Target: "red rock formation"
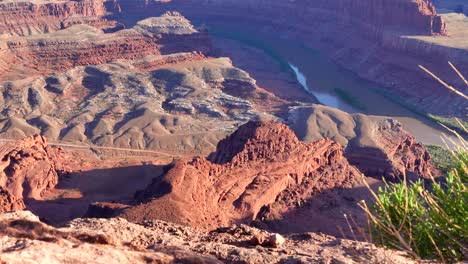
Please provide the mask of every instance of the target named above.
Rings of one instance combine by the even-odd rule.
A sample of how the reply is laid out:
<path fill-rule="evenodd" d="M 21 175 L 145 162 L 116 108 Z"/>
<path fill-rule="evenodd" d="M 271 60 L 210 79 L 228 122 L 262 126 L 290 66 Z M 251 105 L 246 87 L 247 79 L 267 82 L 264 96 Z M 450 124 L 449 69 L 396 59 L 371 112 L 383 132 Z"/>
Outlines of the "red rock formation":
<path fill-rule="evenodd" d="M 61 22 L 66 19 L 73 16 L 90 17 L 100 17 L 105 15 L 106 11 L 103 0 L 63 0 L 51 2 L 49 1 L 7 1 L 0 2 L 0 34 L 21 35 L 29 35 L 33 33 L 38 33 L 54 31 L 61 28 Z"/>
<path fill-rule="evenodd" d="M 0 212 L 15 210 L 20 210 L 26 208 L 27 199 L 31 199 L 40 200 L 44 192 L 54 188 L 58 181 L 58 176 L 55 166 L 55 158 L 60 154 L 58 150 L 49 147 L 45 138 L 39 135 L 35 135 L 24 139 L 14 143 L 5 145 L 0 148 L 0 155 L 2 158 L 0 162 Z"/>
<path fill-rule="evenodd" d="M 379 122 L 373 140 L 377 144 L 374 146 L 366 146 L 355 144 L 350 144 L 346 151 L 346 156 L 350 162 L 366 175 L 375 177 L 379 179 L 383 177 L 390 181 L 394 181 L 399 180 L 406 176 L 410 179 L 414 180 L 420 177 L 427 178 L 438 176 L 439 173 L 433 165 L 431 161 L 431 156 L 425 147 L 421 144 L 416 142 L 415 138 L 410 134 L 404 130 L 399 122 L 394 120 L 389 119 Z"/>
<path fill-rule="evenodd" d="M 330 140 L 325 139 L 309 144 L 302 143 L 287 126 L 277 122 L 250 122 L 242 126 L 234 133 L 219 143 L 217 150 L 207 158 L 197 158 L 191 161 L 179 161 L 161 178 L 156 178 L 150 186 L 137 194 L 137 199 L 144 203 L 124 211 L 120 216 L 136 221 L 147 219 L 160 219 L 208 229 L 240 222 L 248 222 L 254 220 L 262 207 L 274 203 L 278 196 L 288 190 L 296 188 L 304 182 L 310 182 L 309 188 L 317 192 L 350 185 L 358 180 L 359 172 L 347 162 L 343 155 L 342 147 Z"/>

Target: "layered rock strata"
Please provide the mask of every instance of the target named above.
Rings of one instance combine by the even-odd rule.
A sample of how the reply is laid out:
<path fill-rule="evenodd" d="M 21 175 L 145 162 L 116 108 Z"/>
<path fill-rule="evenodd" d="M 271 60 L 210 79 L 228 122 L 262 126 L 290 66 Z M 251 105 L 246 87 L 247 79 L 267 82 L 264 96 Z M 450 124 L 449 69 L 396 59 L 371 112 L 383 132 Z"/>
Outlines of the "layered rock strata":
<path fill-rule="evenodd" d="M 86 21 L 96 26 L 99 25 L 103 28 L 112 27 L 116 25 L 102 18 L 107 12 L 105 8 L 103 0 L 70 0 L 48 1 L 31 1 L 33 0 L 17 1 L 5 0 L 0 2 L 0 35 L 18 35 L 23 36 L 27 35 L 38 34 L 55 31 L 71 25 L 65 20 L 72 18 L 75 22 L 79 19 L 82 23 Z"/>
<path fill-rule="evenodd" d="M 9 79 L 26 70 L 29 74 L 33 72 L 44 74 L 66 70 L 76 66 L 85 65 L 95 65 L 112 62 L 118 59 L 134 60 L 143 58 L 149 55 L 167 55 L 177 53 L 191 52 L 205 54 L 209 54 L 211 50 L 211 43 L 206 32 L 199 32 L 193 28 L 189 21 L 177 13 L 167 13 L 157 18 L 152 18 L 141 21 L 134 28 L 107 34 L 89 25 L 76 25 L 58 32 L 28 37 L 13 37 L 6 39 L 0 48 L 0 61 L 8 61 L 2 68 L 3 79 Z"/>

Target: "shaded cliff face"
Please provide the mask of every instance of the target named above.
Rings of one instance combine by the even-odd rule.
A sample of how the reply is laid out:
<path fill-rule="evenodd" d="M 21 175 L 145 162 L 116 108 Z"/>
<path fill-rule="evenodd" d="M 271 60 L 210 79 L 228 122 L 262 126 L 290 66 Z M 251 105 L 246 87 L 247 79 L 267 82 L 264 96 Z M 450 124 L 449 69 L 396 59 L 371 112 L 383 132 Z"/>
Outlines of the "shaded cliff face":
<path fill-rule="evenodd" d="M 1 159 L 0 166 L 1 170 L 0 175 L 0 212 L 15 210 L 20 210 L 26 208 L 27 199 L 41 200 L 43 193 L 54 188 L 57 184 L 59 180 L 55 164 L 56 160 L 60 155 L 60 150 L 49 147 L 45 138 L 37 135 L 16 142 L 12 144 L 8 144 L 1 147 L 0 152 Z"/>
<path fill-rule="evenodd" d="M 240 1 L 231 0 L 199 1 L 183 0 L 161 1 L 143 1 L 117 0 L 122 10 L 130 15 L 138 10 L 143 13 L 145 9 L 157 8 L 162 3 L 170 8 L 178 9 L 187 8 L 187 13 L 200 13 L 215 14 L 218 10 L 224 15 L 235 17 L 240 17 L 244 16 L 258 20 L 269 20 L 274 23 L 290 20 L 286 23 L 300 22 L 299 27 L 308 24 L 320 23 L 322 19 L 334 19 L 336 23 L 348 23 L 366 31 L 370 30 L 380 34 L 387 30 L 397 30 L 413 34 L 422 34 L 426 35 L 439 34 L 447 34 L 445 22 L 437 13 L 435 8 L 429 0 L 388 0 L 358 1 L 347 0 L 327 1 L 323 0 L 311 1 L 306 0 L 288 1 L 275 0 L 271 1 L 254 0 Z M 272 14 L 278 15 L 271 21 Z M 235 11 L 229 13 L 225 10 Z"/>
<path fill-rule="evenodd" d="M 144 203 L 123 211 L 119 216 L 135 221 L 146 219 L 159 219 L 207 229 L 211 229 L 235 223 L 249 222 L 255 219 L 262 208 L 275 202 L 281 193 L 299 186 L 307 186 L 307 190 L 313 190 L 302 197 L 296 196 L 295 199 L 306 199 L 318 192 L 338 188 L 349 187 L 360 180 L 361 175 L 354 167 L 350 166 L 344 157 L 341 146 L 329 140 L 324 139 L 310 144 L 302 143 L 286 125 L 268 120 L 267 122 L 250 122 L 242 126 L 230 136 L 219 143 L 216 151 L 208 159 L 198 158 L 191 161 L 179 161 L 161 178 L 156 178 L 150 186 L 137 194 L 137 200 Z M 304 181 L 310 184 L 303 185 Z"/>
<path fill-rule="evenodd" d="M 102 18 L 106 13 L 103 0 L 82 0 L 56 1 L 52 2 L 48 1 L 7 1 L 0 2 L 0 35 L 28 35 L 54 31 L 75 23 L 90 23 L 95 25 L 99 25 L 104 28 L 117 26 L 115 24 Z M 70 22 L 66 20 L 70 18 Z"/>
<path fill-rule="evenodd" d="M 438 176 L 440 172 L 433 166 L 429 152 L 422 144 L 418 143 L 412 135 L 403 129 L 401 124 L 397 121 L 380 117 L 368 116 L 360 114 L 352 115 L 336 109 L 319 105 L 315 105 L 311 107 L 301 107 L 291 110 L 289 118 L 289 123 L 299 137 L 306 142 L 312 142 L 324 137 L 330 138 L 345 146 L 345 157 L 364 174 L 379 179 L 383 177 L 389 181 L 397 181 L 407 177 L 414 180 L 420 177 L 427 178 Z"/>

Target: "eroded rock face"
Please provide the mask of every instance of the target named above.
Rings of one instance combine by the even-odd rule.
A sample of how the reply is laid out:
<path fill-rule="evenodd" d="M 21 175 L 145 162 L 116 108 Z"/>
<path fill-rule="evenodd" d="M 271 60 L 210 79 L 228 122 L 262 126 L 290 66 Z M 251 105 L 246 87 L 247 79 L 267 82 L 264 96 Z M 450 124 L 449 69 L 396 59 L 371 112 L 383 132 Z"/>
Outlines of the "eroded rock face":
<path fill-rule="evenodd" d="M 33 1 L 29 0 L 21 1 L 13 1 L 8 0 L 0 2 L 0 35 L 4 34 L 9 35 L 28 35 L 41 33 L 55 31 L 73 24 L 80 23 L 87 23 L 104 28 L 115 26 L 113 23 L 100 18 L 106 14 L 103 0 L 86 0 L 46 1 Z"/>
<path fill-rule="evenodd" d="M 212 12 L 216 9 L 232 10 L 234 8 L 258 14 L 260 10 L 259 7 L 262 6 L 263 17 L 261 16 L 257 19 L 265 19 L 267 14 L 281 10 L 283 11 L 280 19 L 289 16 L 296 20 L 298 18 L 305 19 L 307 15 L 315 12 L 323 15 L 329 11 L 329 15 L 336 16 L 339 22 L 347 22 L 366 30 L 373 29 L 376 33 L 393 27 L 399 29 L 406 28 L 411 30 L 415 33 L 424 34 L 446 34 L 445 24 L 440 16 L 438 16 L 435 8 L 429 0 L 375 0 L 371 2 L 365 1 L 356 2 L 348 0 L 328 1 L 323 0 L 313 1 L 302 0 L 296 1 L 284 1 L 276 0 L 267 2 L 256 0 L 250 0 L 241 2 L 233 0 L 221 0 L 211 1 L 208 0 L 204 1 L 196 1 L 200 7 L 201 4 L 213 9 L 205 11 Z M 172 0 L 168 5 L 176 6 L 193 5 L 195 1 L 186 1 Z M 155 4 L 159 1 L 149 1 L 151 9 L 151 4 Z M 119 0 L 119 2 L 129 2 L 129 0 Z M 239 13 L 233 13 L 232 16 L 237 16 Z"/>
<path fill-rule="evenodd" d="M 124 30 L 107 34 L 97 28 L 87 25 L 75 25 L 67 29 L 52 33 L 26 37 L 10 37 L 0 47 L 3 53 L 0 57 L 2 61 L 10 61 L 16 63 L 4 65 L 5 69 L 0 69 L 0 74 L 9 79 L 17 73 L 26 69 L 30 71 L 29 76 L 33 72 L 44 74 L 62 71 L 81 65 L 95 65 L 112 62 L 118 59 L 125 59 L 129 60 L 140 59 L 150 55 L 156 56 L 177 53 L 191 52 L 205 54 L 209 54 L 211 50 L 211 43 L 206 32 L 199 32 L 193 28 L 189 21 L 177 13 L 164 13 L 161 17 L 143 20 L 131 29 Z"/>
<path fill-rule="evenodd" d="M 0 150 L 1 161 L 0 166 L 1 170 L 0 175 L 0 212 L 25 209 L 28 198 L 29 199 L 41 200 L 43 193 L 55 187 L 58 182 L 58 176 L 55 165 L 54 159 L 59 154 L 59 150 L 49 147 L 45 138 L 41 136 L 35 135 L 24 139 L 11 144 L 4 145 Z"/>
<path fill-rule="evenodd" d="M 323 137 L 327 137 L 337 141 L 345 147 L 345 155 L 348 160 L 367 176 L 371 176 L 380 179 L 384 176 L 387 180 L 394 181 L 400 180 L 406 176 L 411 179 L 415 179 L 419 177 L 428 178 L 432 176 L 438 176 L 439 173 L 432 164 L 430 154 L 424 146 L 416 141 L 412 135 L 403 129 L 402 125 L 397 121 L 383 117 L 376 117 L 359 114 L 349 114 L 333 108 L 319 105 L 308 107 L 301 107 L 294 109 L 290 112 L 289 122 L 299 137 L 307 142 L 312 142 Z"/>
<path fill-rule="evenodd" d="M 382 176 L 389 180 L 397 181 L 406 177 L 413 180 L 417 179 L 418 177 L 429 178 L 437 173 L 431 162 L 430 154 L 424 146 L 416 141 L 414 137 L 404 130 L 399 122 L 391 119 L 387 119 L 377 123 L 376 128 L 375 139 L 376 145 L 373 149 L 365 146 L 351 146 L 347 152 L 346 156 L 350 162 L 361 170 L 365 175 L 372 175 L 377 177 Z"/>
<path fill-rule="evenodd" d="M 62 140 L 70 142 L 82 142 L 113 147 L 160 150 L 166 151 L 170 154 L 182 156 L 187 153 L 206 154 L 214 150 L 216 143 L 239 125 L 254 117 L 264 115 L 263 111 L 259 111 L 251 98 L 261 98 L 260 104 L 265 105 L 275 98 L 258 88 L 254 79 L 246 72 L 233 66 L 229 58 L 207 58 L 203 55 L 191 53 L 179 53 L 165 56 L 150 56 L 140 60 L 130 61 L 123 61 L 95 66 L 76 67 L 66 72 L 47 76 L 0 83 L 0 87 L 4 87 L 4 93 L 0 97 L 6 118 L 0 121 L 0 135 L 12 139 L 19 139 L 34 134 L 41 133 L 52 141 Z"/>
<path fill-rule="evenodd" d="M 5 52 L 0 55 L 0 87 L 4 92 L 0 97 L 5 117 L 1 122 L 0 134 L 13 140 L 40 133 L 51 140 L 60 140 L 134 149 L 150 149 L 167 151 L 168 155 L 203 154 L 211 152 L 222 137 L 253 117 L 261 115 L 268 115 L 264 109 L 259 110 L 255 103 L 260 101 L 263 107 L 276 99 L 278 106 L 286 103 L 257 88 L 256 81 L 246 72 L 233 66 L 229 58 L 218 58 L 208 57 L 212 48 L 207 32 L 197 30 L 187 19 L 177 12 L 167 12 L 160 16 L 143 19 L 132 28 L 112 33 L 105 33 L 88 25 L 77 25 L 56 32 L 34 36 L 10 37 L 3 43 Z"/>
<path fill-rule="evenodd" d="M 147 188 L 137 194 L 137 200 L 144 203 L 123 211 L 121 216 L 134 221 L 149 219 L 159 219 L 207 229 L 211 229 L 235 223 L 249 222 L 255 219 L 262 207 L 272 204 L 284 192 L 307 183 L 308 192 L 304 192 L 304 197 L 295 196 L 297 199 L 309 197 L 317 192 L 336 188 L 349 187 L 360 179 L 360 173 L 347 162 L 343 155 L 342 147 L 330 140 L 324 139 L 308 144 L 301 142 L 287 126 L 278 122 L 271 121 L 246 123 L 234 133 L 219 143 L 216 151 L 207 158 L 199 158 L 189 161 L 178 161 L 162 178 L 158 178 Z"/>

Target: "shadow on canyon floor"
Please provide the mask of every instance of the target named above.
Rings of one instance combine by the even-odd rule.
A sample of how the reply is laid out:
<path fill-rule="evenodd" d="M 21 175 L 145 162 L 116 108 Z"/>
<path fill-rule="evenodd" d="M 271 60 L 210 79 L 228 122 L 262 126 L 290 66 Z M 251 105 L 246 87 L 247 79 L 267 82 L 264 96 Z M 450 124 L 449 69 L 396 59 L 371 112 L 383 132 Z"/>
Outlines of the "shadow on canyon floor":
<path fill-rule="evenodd" d="M 54 190 L 46 194 L 44 200 L 27 200 L 27 208 L 47 223 L 55 225 L 60 225 L 72 219 L 79 217 L 83 217 L 87 210 L 89 205 L 94 202 L 109 202 L 130 203 L 133 199 L 135 193 L 150 184 L 153 178 L 160 176 L 163 172 L 165 166 L 161 165 L 143 165 L 139 166 L 133 166 L 113 168 L 97 169 L 85 171 L 75 171 L 65 175 L 61 175 L 59 183 Z"/>
<path fill-rule="evenodd" d="M 90 204 L 96 202 L 112 202 L 124 204 L 131 204 L 134 200 L 135 193 L 147 187 L 155 177 L 159 177 L 164 173 L 166 166 L 160 165 L 142 165 L 116 168 L 100 169 L 79 172 L 78 171 L 62 176 L 60 182 L 54 190 L 46 194 L 45 200 L 27 200 L 28 209 L 38 216 L 45 222 L 52 225 L 60 226 L 75 218 L 83 217 L 86 213 Z M 318 232 L 339 237 L 354 238 L 345 219 L 344 214 L 355 219 L 355 223 L 360 223 L 364 229 L 367 223 L 365 213 L 358 207 L 357 203 L 362 200 L 370 200 L 370 192 L 365 186 L 361 185 L 350 189 L 337 188 L 322 192 L 314 196 L 293 209 L 282 208 L 274 208 L 270 211 L 264 211 L 258 219 L 264 218 L 262 222 L 254 221 L 252 224 L 258 227 L 283 234 Z M 374 191 L 381 185 L 380 181 L 368 178 Z M 277 212 L 284 211 L 283 213 L 272 213 L 277 209 Z M 358 235 L 357 239 L 366 240 Z"/>
<path fill-rule="evenodd" d="M 368 188 L 364 186 L 359 186 L 348 189 L 336 188 L 322 192 L 305 201 L 299 206 L 295 208 L 278 215 L 274 215 L 267 211 L 262 214 L 265 217 L 263 221 L 269 231 L 286 234 L 318 232 L 338 237 L 343 237 L 349 239 L 354 239 L 362 241 L 368 241 L 370 237 L 362 237 L 362 231 L 368 234 L 367 222 L 367 218 L 363 210 L 357 205 L 361 200 L 371 201 L 371 194 Z M 372 190 L 377 191 L 378 187 L 382 186 L 382 182 L 373 179 L 369 179 Z M 347 217 L 353 229 L 352 232 L 346 219 Z M 357 222 L 361 231 L 357 231 Z"/>

